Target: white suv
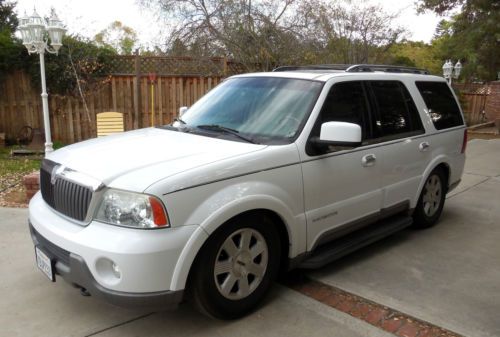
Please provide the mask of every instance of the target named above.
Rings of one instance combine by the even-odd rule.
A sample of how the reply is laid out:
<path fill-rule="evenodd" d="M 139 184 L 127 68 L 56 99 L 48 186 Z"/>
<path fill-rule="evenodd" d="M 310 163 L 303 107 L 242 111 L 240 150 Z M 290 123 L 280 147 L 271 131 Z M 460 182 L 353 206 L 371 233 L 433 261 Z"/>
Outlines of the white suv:
<path fill-rule="evenodd" d="M 238 318 L 256 307 L 281 269 L 320 267 L 355 249 L 409 226 L 428 227 L 436 223 L 442 211 L 446 193 L 460 182 L 465 160 L 466 129 L 461 111 L 453 92 L 445 80 L 417 69 L 386 66 L 357 65 L 349 67 L 334 66 L 284 67 L 270 73 L 245 74 L 229 78 L 198 101 L 171 125 L 144 129 L 87 141 L 65 147 L 48 155 L 41 167 L 41 191 L 32 200 L 29 207 L 29 222 L 39 268 L 53 281 L 57 275 L 89 294 L 121 306 L 167 307 L 179 303 L 186 289 L 202 311 L 216 318 Z"/>

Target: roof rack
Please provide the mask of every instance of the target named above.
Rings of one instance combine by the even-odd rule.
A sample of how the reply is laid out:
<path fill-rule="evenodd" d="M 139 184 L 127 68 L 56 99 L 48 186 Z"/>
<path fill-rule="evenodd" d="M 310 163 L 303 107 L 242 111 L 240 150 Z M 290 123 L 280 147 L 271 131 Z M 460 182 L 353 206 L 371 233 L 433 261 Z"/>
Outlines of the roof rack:
<path fill-rule="evenodd" d="M 345 72 L 366 72 L 381 71 L 385 72 L 404 73 L 422 74 L 426 75 L 430 73 L 428 70 L 412 67 L 401 66 L 389 65 L 380 65 L 360 64 L 356 64 L 358 65 L 353 65 L 347 68 Z"/>
<path fill-rule="evenodd" d="M 349 72 L 372 72 L 377 71 L 397 73 L 404 73 L 421 74 L 425 75 L 430 74 L 428 70 L 412 67 L 389 65 L 355 64 L 357 65 L 335 64 L 323 64 L 319 65 L 295 66 L 282 66 L 274 69 L 273 72 L 289 71 L 312 70 L 333 70 Z"/>
<path fill-rule="evenodd" d="M 281 66 L 274 69 L 273 68 L 273 72 L 291 71 L 308 70 L 339 70 L 344 71 L 352 65 L 344 64 L 319 64 L 321 65 L 317 65 L 295 66 Z"/>

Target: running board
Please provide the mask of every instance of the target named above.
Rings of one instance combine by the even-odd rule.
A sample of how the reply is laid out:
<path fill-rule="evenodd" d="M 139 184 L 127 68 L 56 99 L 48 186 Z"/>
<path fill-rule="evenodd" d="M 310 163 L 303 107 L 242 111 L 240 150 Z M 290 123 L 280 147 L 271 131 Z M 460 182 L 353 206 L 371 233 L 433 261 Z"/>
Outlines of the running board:
<path fill-rule="evenodd" d="M 383 238 L 401 230 L 411 225 L 413 221 L 411 217 L 407 216 L 398 215 L 377 222 L 373 224 L 350 233 L 331 242 L 321 246 L 312 252 L 310 256 L 300 263 L 299 268 L 310 269 L 319 268 L 348 254 L 360 248 L 368 245 Z"/>

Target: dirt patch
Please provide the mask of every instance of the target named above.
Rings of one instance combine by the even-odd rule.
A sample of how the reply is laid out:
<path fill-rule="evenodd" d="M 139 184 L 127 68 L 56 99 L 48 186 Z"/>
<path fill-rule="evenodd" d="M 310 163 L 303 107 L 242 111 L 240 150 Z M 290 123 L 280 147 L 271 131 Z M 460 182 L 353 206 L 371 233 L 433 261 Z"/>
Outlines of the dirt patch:
<path fill-rule="evenodd" d="M 7 207 L 26 208 L 28 205 L 26 201 L 26 191 L 23 185 L 20 184 L 7 189 L 0 194 L 0 207 Z"/>
<path fill-rule="evenodd" d="M 15 147 L 10 147 L 8 148 L 0 148 L 0 207 L 27 207 L 26 196 L 26 190 L 23 183 L 23 177 L 28 174 L 34 171 L 38 171 L 40 166 L 41 160 L 41 156 L 18 156 L 12 155 L 12 150 L 20 150 Z"/>

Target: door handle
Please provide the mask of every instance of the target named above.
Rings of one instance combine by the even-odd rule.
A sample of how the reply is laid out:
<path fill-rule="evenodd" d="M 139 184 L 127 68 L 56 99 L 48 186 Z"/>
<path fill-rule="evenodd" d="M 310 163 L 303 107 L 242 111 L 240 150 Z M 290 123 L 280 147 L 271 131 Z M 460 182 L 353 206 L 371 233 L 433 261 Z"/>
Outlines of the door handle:
<path fill-rule="evenodd" d="M 423 142 L 419 144 L 419 150 L 422 152 L 427 151 L 429 149 L 430 145 L 428 142 Z"/>
<path fill-rule="evenodd" d="M 362 157 L 362 165 L 365 167 L 369 167 L 374 165 L 376 161 L 376 156 L 373 154 L 368 154 Z"/>

